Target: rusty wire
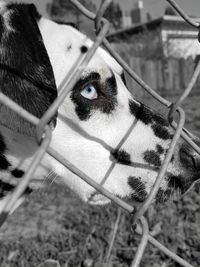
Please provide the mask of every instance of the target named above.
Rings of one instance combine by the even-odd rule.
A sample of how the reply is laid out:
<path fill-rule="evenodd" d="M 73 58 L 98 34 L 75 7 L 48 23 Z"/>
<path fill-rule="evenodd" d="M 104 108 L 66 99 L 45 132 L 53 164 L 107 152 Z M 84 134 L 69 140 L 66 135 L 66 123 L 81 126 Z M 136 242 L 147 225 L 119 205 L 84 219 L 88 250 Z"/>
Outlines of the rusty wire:
<path fill-rule="evenodd" d="M 67 76 L 66 76 L 58 89 L 59 95 L 55 101 L 40 120 L 22 108 L 0 92 L 0 102 L 11 109 L 16 113 L 36 127 L 36 141 L 38 144 L 38 149 L 30 164 L 30 167 L 16 188 L 11 196 L 5 204 L 2 214 L 0 216 L 0 226 L 1 226 L 14 206 L 16 202 L 22 195 L 31 180 L 33 174 L 46 152 L 71 171 L 93 187 L 99 192 L 109 198 L 119 206 L 129 212 L 133 214 L 133 220 L 137 225 L 135 232 L 141 235 L 141 240 L 134 258 L 131 267 L 135 267 L 139 266 L 148 242 L 155 246 L 169 257 L 184 267 L 195 267 L 171 251 L 151 236 L 149 232 L 148 224 L 143 215 L 150 205 L 158 190 L 160 184 L 163 178 L 172 155 L 180 136 L 190 144 L 196 152 L 200 154 L 200 149 L 191 139 L 191 134 L 184 128 L 185 114 L 180 106 L 184 100 L 192 90 L 200 72 L 200 62 L 197 66 L 190 82 L 180 97 L 173 103 L 170 102 L 162 97 L 143 81 L 113 49 L 106 39 L 106 35 L 109 29 L 109 22 L 102 17 L 112 0 L 103 0 L 96 15 L 88 10 L 76 0 L 70 0 L 85 16 L 94 21 L 94 25 L 97 35 L 93 44 L 85 55 L 81 55 L 77 60 Z M 55 151 L 49 146 L 51 139 L 51 129 L 48 122 L 56 112 L 81 75 L 83 70 L 87 65 L 98 48 L 102 44 L 119 63 L 126 72 L 144 89 L 153 97 L 169 109 L 168 118 L 175 131 L 173 138 L 161 168 L 154 185 L 149 195 L 144 203 L 137 209 L 118 198 L 112 194 L 101 185 L 97 184 L 93 179 L 84 173 L 61 155 Z M 167 0 L 184 20 L 195 28 L 199 29 L 199 23 L 187 15 L 174 0 Z M 119 212 L 112 239 L 112 245 L 107 255 L 108 262 L 110 257 L 120 218 L 120 212 Z M 173 120 L 176 112 L 180 115 L 177 123 Z"/>

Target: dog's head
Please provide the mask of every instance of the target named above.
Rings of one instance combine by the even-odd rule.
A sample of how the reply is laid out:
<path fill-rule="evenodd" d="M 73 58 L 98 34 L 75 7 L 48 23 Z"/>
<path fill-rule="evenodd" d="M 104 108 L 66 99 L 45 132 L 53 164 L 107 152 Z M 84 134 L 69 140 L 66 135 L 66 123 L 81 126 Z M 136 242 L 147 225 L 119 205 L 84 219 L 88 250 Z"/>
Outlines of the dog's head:
<path fill-rule="evenodd" d="M 142 201 L 146 198 L 154 183 L 173 137 L 173 132 L 168 123 L 164 118 L 141 103 L 137 102 L 127 89 L 122 68 L 110 55 L 100 47 L 88 65 L 83 71 L 80 79 L 65 100 L 59 111 L 59 119 L 66 125 L 65 136 L 62 140 L 64 149 L 69 150 L 67 158 L 99 183 L 103 183 L 106 188 L 117 195 Z M 59 25 L 41 18 L 39 25 L 52 65 L 58 86 L 77 60 L 80 54 L 85 52 L 93 44 L 88 38 L 70 26 Z M 161 200 L 166 199 L 175 191 L 184 193 L 200 175 L 200 158 L 184 141 L 180 140 L 176 148 L 164 179 L 159 190 L 157 198 Z M 92 191 L 89 186 L 82 186 L 82 182 L 79 180 L 71 186 L 87 199 Z M 96 195 L 93 200 L 99 202 L 102 198 Z M 66 181 L 70 183 L 70 179 L 66 177 Z"/>
<path fill-rule="evenodd" d="M 53 133 L 52 146 L 82 171 L 87 174 L 114 194 L 124 198 L 144 201 L 153 186 L 173 137 L 173 132 L 166 119 L 136 100 L 127 89 L 122 68 L 104 49 L 98 48 L 94 56 L 82 73 L 81 77 L 65 99 L 64 103 L 60 106 L 57 121 L 57 125 Z M 60 25 L 47 19 L 35 15 L 35 20 L 37 24 L 54 73 L 55 81 L 58 88 L 81 54 L 87 52 L 93 42 L 73 27 L 65 25 Z M 165 200 L 174 192 L 184 193 L 200 176 L 200 157 L 194 150 L 181 139 L 177 145 L 170 163 L 157 195 L 158 200 Z M 86 201 L 95 193 L 93 188 L 88 185 L 75 175 L 70 173 L 61 165 L 52 160 L 53 169 L 62 176 L 64 181 Z M 14 15 L 11 11 L 10 16 L 6 16 L 10 31 L 14 30 Z M 100 203 L 106 200 L 96 194 L 92 199 L 91 203 Z M 38 99 L 38 106 L 44 105 Z M 40 62 L 44 58 L 39 58 Z"/>

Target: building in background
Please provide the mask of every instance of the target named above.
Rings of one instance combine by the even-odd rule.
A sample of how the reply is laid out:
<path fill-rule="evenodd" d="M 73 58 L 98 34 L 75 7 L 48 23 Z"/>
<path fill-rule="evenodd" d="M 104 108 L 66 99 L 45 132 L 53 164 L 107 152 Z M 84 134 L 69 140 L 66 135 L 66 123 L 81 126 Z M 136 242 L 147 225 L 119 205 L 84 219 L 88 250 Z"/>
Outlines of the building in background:
<path fill-rule="evenodd" d="M 132 24 L 130 13 L 130 12 L 126 10 L 123 12 L 122 21 L 122 28 L 126 28 L 131 26 Z"/>
<path fill-rule="evenodd" d="M 122 28 L 130 27 L 131 26 L 136 24 L 141 23 L 146 21 L 146 12 L 144 11 L 144 7 L 143 0 L 138 0 L 133 7 L 134 8 L 130 10 L 126 10 L 123 12 L 122 23 Z"/>
<path fill-rule="evenodd" d="M 135 24 L 129 27 L 120 30 L 113 33 L 108 36 L 109 41 L 114 42 L 122 41 L 127 43 L 128 45 L 133 46 L 136 56 L 147 57 L 158 57 L 160 54 L 160 57 L 181 57 L 186 58 L 189 56 L 195 57 L 200 54 L 200 45 L 197 39 L 198 32 L 196 28 L 193 27 L 184 21 L 180 16 L 172 15 L 163 15 L 162 17 L 142 23 Z M 143 17 L 137 17 L 141 19 Z"/>
<path fill-rule="evenodd" d="M 130 13 L 131 19 L 132 24 L 136 24 L 145 22 L 146 20 L 146 12 L 144 11 L 144 7 L 143 0 L 138 0 L 134 7 L 131 11 Z"/>

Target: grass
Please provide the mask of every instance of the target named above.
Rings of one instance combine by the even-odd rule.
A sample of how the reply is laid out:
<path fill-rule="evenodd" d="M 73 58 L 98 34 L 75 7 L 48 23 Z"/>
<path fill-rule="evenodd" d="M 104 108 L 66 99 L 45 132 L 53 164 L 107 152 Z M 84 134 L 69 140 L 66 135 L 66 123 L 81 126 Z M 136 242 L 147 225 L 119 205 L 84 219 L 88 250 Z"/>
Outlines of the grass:
<path fill-rule="evenodd" d="M 60 267 L 102 267 L 107 254 L 112 233 L 119 209 L 114 205 L 109 205 L 105 207 L 93 207 L 83 203 L 67 189 L 57 185 L 53 185 L 44 191 L 40 190 L 33 193 L 30 197 L 7 221 L 1 230 L 0 235 L 0 267 L 35 267 L 42 262 L 48 259 L 52 259 L 59 261 Z M 151 207 L 148 212 L 147 216 L 152 234 L 162 243 L 195 266 L 200 266 L 200 191 L 197 184 L 190 192 L 179 200 Z M 123 211 L 119 223 L 119 227 L 109 263 L 109 267 L 126 267 L 130 266 L 140 240 L 140 237 L 134 234 L 131 230 L 132 217 Z M 200 136 L 200 96 L 196 95 L 188 98 L 184 104 L 184 108 L 187 114 L 186 126 L 196 134 Z M 149 244 L 142 260 L 141 267 L 176 267 L 180 266 L 166 256 L 153 246 Z M 145 99 L 151 105 L 155 106 L 154 100 Z M 162 106 L 157 108 L 162 110 Z"/>

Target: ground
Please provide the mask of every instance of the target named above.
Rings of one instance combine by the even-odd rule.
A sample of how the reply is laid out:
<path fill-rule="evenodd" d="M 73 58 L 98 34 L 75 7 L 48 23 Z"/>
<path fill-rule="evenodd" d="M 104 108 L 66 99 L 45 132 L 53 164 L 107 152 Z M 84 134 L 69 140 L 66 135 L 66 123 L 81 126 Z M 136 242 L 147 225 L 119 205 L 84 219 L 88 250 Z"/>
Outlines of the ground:
<path fill-rule="evenodd" d="M 47 259 L 51 259 L 58 260 L 62 267 L 86 267 L 91 266 L 98 267 L 102 267 L 107 255 L 112 232 L 117 215 L 118 209 L 115 205 L 109 205 L 105 207 L 91 207 L 77 199 L 67 188 L 63 188 L 54 184 L 46 190 L 41 190 L 34 192 L 31 196 L 7 221 L 0 232 L 0 262 L 1 267 L 34 267 Z M 156 239 L 175 252 L 195 266 L 200 266 L 200 186 L 197 184 L 192 190 L 179 200 L 151 207 L 147 214 L 151 230 Z M 128 213 L 122 212 L 116 239 L 108 267 L 129 267 L 133 258 L 140 238 L 131 231 L 131 224 L 132 218 Z M 185 101 L 183 106 L 187 114 L 186 119 L 186 126 L 195 133 L 200 136 L 200 95 L 193 95 Z M 166 256 L 153 246 L 149 244 L 142 260 L 141 267 L 176 267 L 180 266 Z M 150 104 L 155 106 L 155 101 L 149 100 Z"/>

